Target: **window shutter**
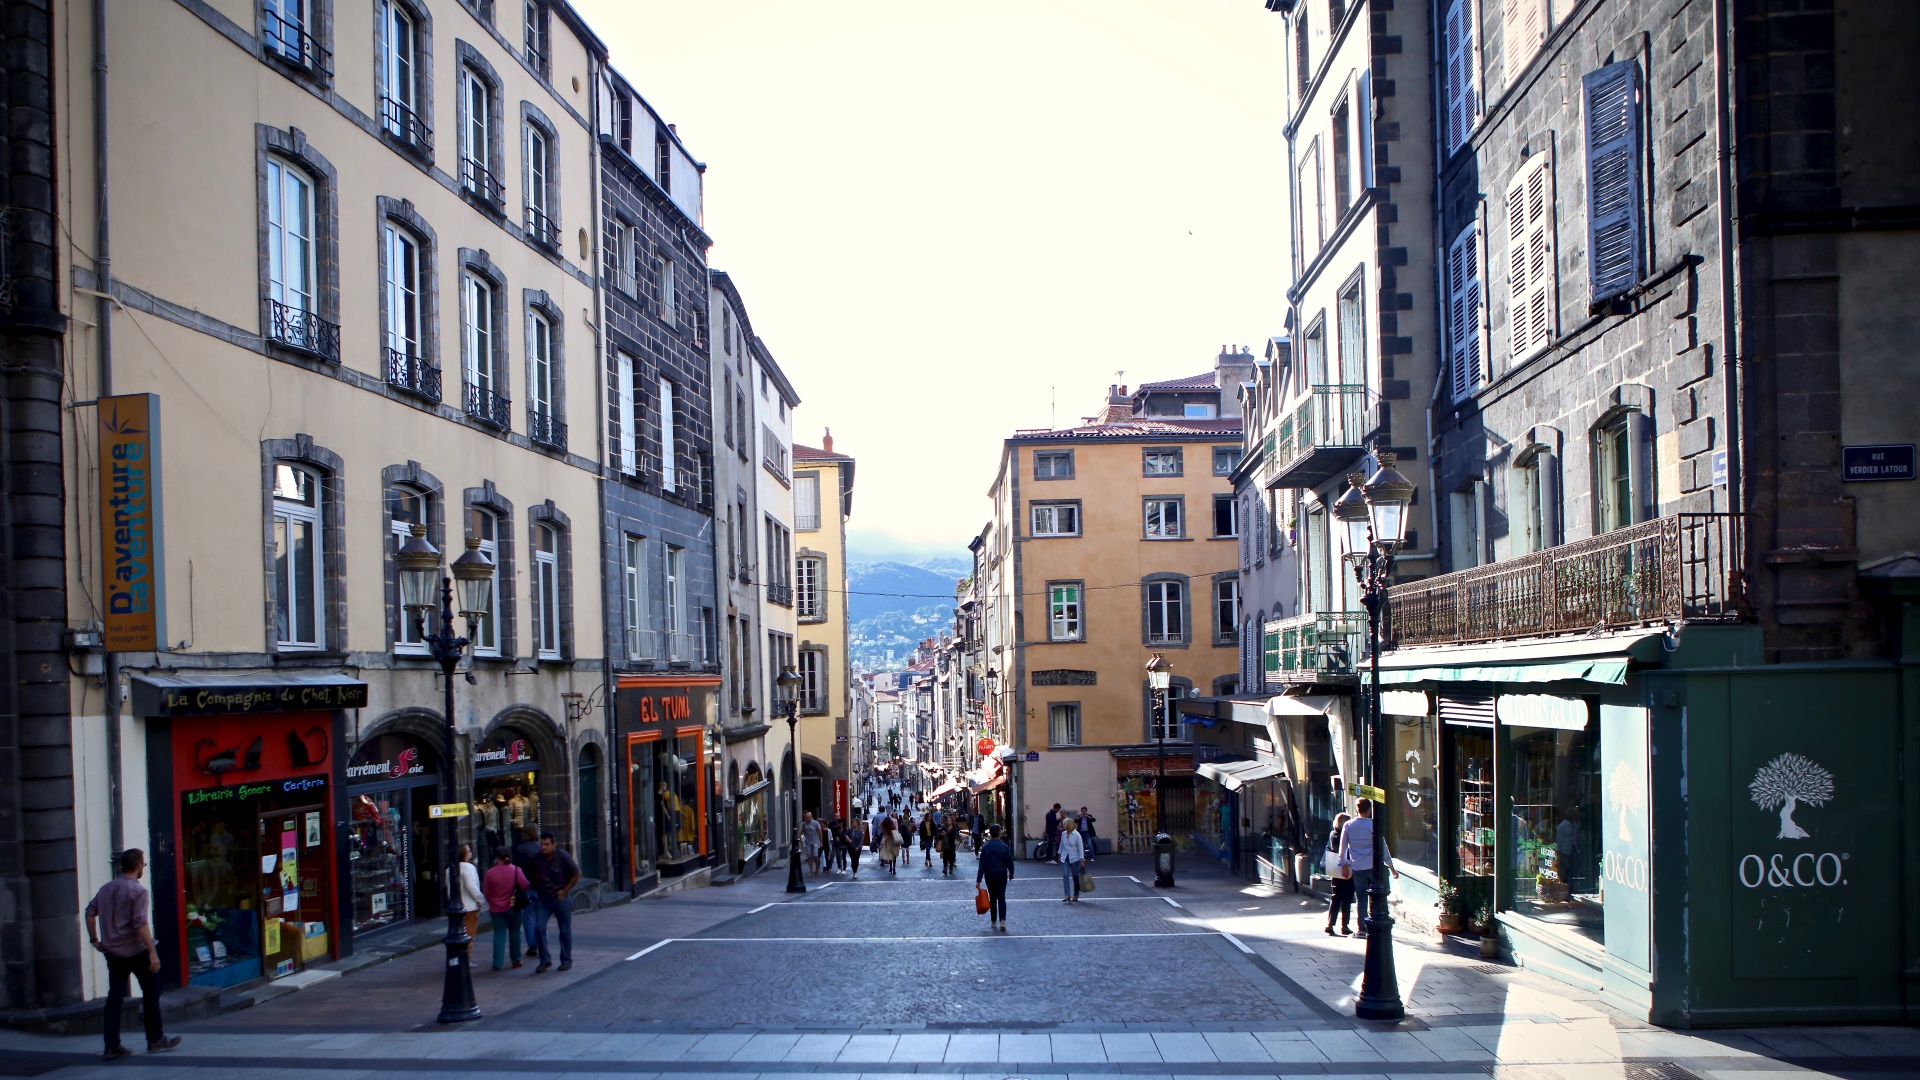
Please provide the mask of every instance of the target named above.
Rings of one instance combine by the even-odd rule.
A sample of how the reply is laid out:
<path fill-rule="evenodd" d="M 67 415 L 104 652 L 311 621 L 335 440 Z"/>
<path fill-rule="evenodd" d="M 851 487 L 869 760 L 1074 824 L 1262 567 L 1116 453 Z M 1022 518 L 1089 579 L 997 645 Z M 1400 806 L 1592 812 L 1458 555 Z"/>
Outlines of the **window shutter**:
<path fill-rule="evenodd" d="M 1505 83 L 1510 86 L 1538 51 L 1544 40 L 1547 19 L 1546 0 L 1503 0 L 1503 71 Z"/>
<path fill-rule="evenodd" d="M 1626 419 L 1629 465 L 1630 506 L 1626 509 L 1632 516 L 1628 524 L 1650 520 L 1657 515 L 1653 473 L 1653 425 L 1650 415 L 1636 411 L 1627 414 Z"/>
<path fill-rule="evenodd" d="M 1557 278 L 1552 246 L 1553 185 L 1549 155 L 1540 152 L 1524 164 L 1508 188 L 1506 205 L 1509 275 L 1508 319 L 1513 363 L 1518 363 L 1552 340 L 1557 318 Z"/>
<path fill-rule="evenodd" d="M 1538 539 L 1541 549 L 1556 546 L 1562 542 L 1560 526 L 1560 488 L 1559 465 L 1556 455 L 1547 451 L 1541 451 L 1536 455 L 1537 475 L 1537 496 L 1540 506 L 1540 535 Z"/>
<path fill-rule="evenodd" d="M 1357 89 L 1353 97 L 1355 104 L 1355 142 L 1353 153 L 1357 162 L 1358 185 L 1362 189 L 1371 188 L 1374 184 L 1373 103 L 1370 70 L 1362 70 L 1357 78 Z"/>
<path fill-rule="evenodd" d="M 615 465 L 622 473 L 631 474 L 637 471 L 636 445 L 637 437 L 634 415 L 632 358 L 624 354 L 617 354 L 614 394 L 615 413 L 612 423 L 612 441 L 618 448 Z"/>
<path fill-rule="evenodd" d="M 1631 289 L 1641 276 L 1637 67 L 1631 60 L 1608 65 L 1583 77 L 1587 134 L 1589 260 L 1591 304 L 1598 305 Z"/>
<path fill-rule="evenodd" d="M 1470 0 L 1455 0 L 1448 8 L 1444 26 L 1445 42 L 1447 125 L 1447 147 L 1449 156 L 1463 145 L 1479 115 L 1479 75 L 1476 63 L 1474 9 Z"/>
<path fill-rule="evenodd" d="M 1479 334 L 1481 319 L 1481 276 L 1479 272 L 1479 226 L 1476 222 L 1463 229 L 1453 243 L 1448 256 L 1450 370 L 1454 401 L 1462 400 L 1479 388 L 1483 372 Z"/>

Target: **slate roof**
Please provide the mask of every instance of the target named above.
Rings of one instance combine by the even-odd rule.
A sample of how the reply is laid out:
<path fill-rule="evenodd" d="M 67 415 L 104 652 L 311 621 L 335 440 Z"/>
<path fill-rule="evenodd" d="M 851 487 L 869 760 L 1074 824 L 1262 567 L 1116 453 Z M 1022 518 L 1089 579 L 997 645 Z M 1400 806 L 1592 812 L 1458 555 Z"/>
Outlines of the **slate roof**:
<path fill-rule="evenodd" d="M 1242 419 L 1235 417 L 1205 419 L 1149 418 L 1083 425 L 1061 429 L 1020 431 L 1012 437 L 1013 441 L 1097 438 L 1125 439 L 1133 438 L 1196 437 L 1240 436 L 1242 432 Z"/>
<path fill-rule="evenodd" d="M 1177 391 L 1200 391 L 1217 389 L 1215 372 L 1209 371 L 1197 375 L 1176 379 L 1141 384 L 1136 392 Z"/>

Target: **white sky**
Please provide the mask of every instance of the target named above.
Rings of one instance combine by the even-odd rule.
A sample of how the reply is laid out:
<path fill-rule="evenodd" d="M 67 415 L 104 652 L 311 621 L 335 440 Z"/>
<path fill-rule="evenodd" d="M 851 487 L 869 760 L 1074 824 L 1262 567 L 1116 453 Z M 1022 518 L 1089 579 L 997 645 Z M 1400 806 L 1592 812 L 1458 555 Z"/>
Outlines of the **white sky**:
<path fill-rule="evenodd" d="M 573 0 L 627 76 L 707 166 L 705 200 L 712 266 L 734 276 L 754 324 L 801 394 L 797 437 L 813 446 L 830 426 L 838 451 L 858 458 L 852 542 L 868 554 L 961 553 L 990 515 L 985 493 L 997 467 L 1001 439 L 1017 428 L 1071 423 L 1094 409 L 1107 387 L 1207 371 L 1223 343 L 1257 346 L 1282 327 L 1285 255 L 1280 20 L 1257 0 L 778 0 Z"/>

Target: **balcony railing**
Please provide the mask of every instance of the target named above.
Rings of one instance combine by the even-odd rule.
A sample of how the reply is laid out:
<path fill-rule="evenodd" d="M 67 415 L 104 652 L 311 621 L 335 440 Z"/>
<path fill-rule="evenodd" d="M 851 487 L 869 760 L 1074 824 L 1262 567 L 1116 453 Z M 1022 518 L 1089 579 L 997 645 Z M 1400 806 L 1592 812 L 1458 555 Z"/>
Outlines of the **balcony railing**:
<path fill-rule="evenodd" d="M 339 326 L 309 311 L 269 299 L 269 338 L 278 344 L 313 355 L 331 362 L 339 362 Z"/>
<path fill-rule="evenodd" d="M 567 446 L 567 425 L 549 412 L 530 412 L 528 419 L 528 436 L 533 443 L 556 450 L 565 451 Z"/>
<path fill-rule="evenodd" d="M 331 56 L 301 23 L 284 17 L 270 3 L 261 7 L 261 42 L 269 54 L 291 63 L 321 74 L 331 74 Z"/>
<path fill-rule="evenodd" d="M 1747 616 L 1736 585 L 1743 567 L 1743 515 L 1722 513 L 1671 515 L 1506 561 L 1393 587 L 1388 594 L 1390 632 L 1396 646 L 1479 641 L 1631 627 L 1671 621 L 1737 621 Z"/>
<path fill-rule="evenodd" d="M 1270 689 L 1290 684 L 1341 681 L 1354 677 L 1365 649 L 1366 615 L 1355 612 L 1328 612 L 1265 623 L 1262 636 L 1264 673 Z"/>
<path fill-rule="evenodd" d="M 557 223 L 540 208 L 528 204 L 524 209 L 524 227 L 529 238 L 535 242 L 550 249 L 557 249 L 559 245 L 559 233 Z"/>
<path fill-rule="evenodd" d="M 505 207 L 505 192 L 503 183 L 482 163 L 470 157 L 461 160 L 461 187 L 471 196 L 497 211 Z"/>
<path fill-rule="evenodd" d="M 791 607 L 793 603 L 793 591 L 791 585 L 780 583 L 769 583 L 766 588 L 769 602 L 780 605 Z"/>
<path fill-rule="evenodd" d="M 389 385 L 433 401 L 439 401 L 442 393 L 442 378 L 441 369 L 423 359 L 388 347 L 385 351 L 385 377 Z"/>
<path fill-rule="evenodd" d="M 1315 385 L 1296 411 L 1282 419 L 1272 457 L 1274 484 L 1286 487 L 1313 487 L 1341 473 L 1364 453 L 1365 439 L 1372 429 L 1366 406 L 1366 387 L 1357 385 Z"/>
<path fill-rule="evenodd" d="M 383 96 L 378 100 L 379 122 L 382 128 L 399 141 L 423 155 L 432 154 L 432 130 L 414 110 L 391 97 Z"/>
<path fill-rule="evenodd" d="M 478 386 L 468 384 L 465 389 L 465 409 L 470 418 L 503 430 L 510 429 L 510 399 Z"/>

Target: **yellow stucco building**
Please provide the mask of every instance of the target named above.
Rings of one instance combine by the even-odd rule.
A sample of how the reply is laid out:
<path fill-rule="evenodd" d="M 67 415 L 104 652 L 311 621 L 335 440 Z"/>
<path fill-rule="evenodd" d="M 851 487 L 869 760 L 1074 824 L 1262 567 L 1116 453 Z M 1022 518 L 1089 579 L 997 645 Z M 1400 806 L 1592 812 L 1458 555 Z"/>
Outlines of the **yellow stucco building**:
<path fill-rule="evenodd" d="M 797 623 L 796 670 L 800 677 L 799 698 L 803 809 L 826 819 L 847 817 L 852 700 L 848 612 L 846 522 L 852 511 L 856 459 L 834 451 L 831 432 L 827 432 L 819 448 L 795 444 L 793 448 L 794 515 L 792 597 Z"/>

